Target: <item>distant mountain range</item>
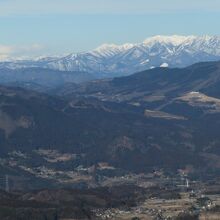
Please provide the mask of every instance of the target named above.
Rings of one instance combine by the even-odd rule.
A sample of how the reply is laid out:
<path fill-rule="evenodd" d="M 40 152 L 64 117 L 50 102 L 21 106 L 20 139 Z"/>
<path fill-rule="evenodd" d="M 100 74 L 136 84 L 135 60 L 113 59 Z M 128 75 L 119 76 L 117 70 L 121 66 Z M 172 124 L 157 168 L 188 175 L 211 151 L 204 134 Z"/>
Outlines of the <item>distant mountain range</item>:
<path fill-rule="evenodd" d="M 68 83 L 80 83 L 96 79 L 96 77 L 91 73 L 72 71 L 62 71 L 43 68 L 31 67 L 33 68 L 22 68 L 14 69 L 4 68 L 0 69 L 0 84 L 2 85 L 25 88 L 38 91 L 46 91 L 57 87 L 62 86 Z"/>
<path fill-rule="evenodd" d="M 96 77 L 108 77 L 128 75 L 140 71 L 157 67 L 185 67 L 194 63 L 208 61 L 215 61 L 220 60 L 220 36 L 175 36 L 158 36 L 147 38 L 144 42 L 135 44 L 125 44 L 120 46 L 112 44 L 105 44 L 92 51 L 87 52 L 70 54 L 64 57 L 56 57 L 42 58 L 35 60 L 9 61 L 0 63 L 0 68 L 8 68 L 12 69 L 36 67 L 53 69 L 58 70 L 92 73 Z"/>

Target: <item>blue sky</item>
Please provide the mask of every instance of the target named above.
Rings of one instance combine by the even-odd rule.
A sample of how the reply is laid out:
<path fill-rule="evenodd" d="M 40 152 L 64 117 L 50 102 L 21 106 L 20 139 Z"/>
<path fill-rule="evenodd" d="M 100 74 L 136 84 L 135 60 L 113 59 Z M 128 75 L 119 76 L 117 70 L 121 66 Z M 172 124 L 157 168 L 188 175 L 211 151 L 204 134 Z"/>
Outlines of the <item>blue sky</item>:
<path fill-rule="evenodd" d="M 220 0 L 187 0 L 183 1 L 173 0 L 0 0 L 0 28 L 1 32 L 0 39 L 0 59 L 4 59 L 8 57 L 33 57 L 43 55 L 52 55 L 84 51 L 92 49 L 104 43 L 112 43 L 119 44 L 129 42 L 142 42 L 145 38 L 155 35 L 169 35 L 173 34 L 188 35 L 220 35 Z"/>

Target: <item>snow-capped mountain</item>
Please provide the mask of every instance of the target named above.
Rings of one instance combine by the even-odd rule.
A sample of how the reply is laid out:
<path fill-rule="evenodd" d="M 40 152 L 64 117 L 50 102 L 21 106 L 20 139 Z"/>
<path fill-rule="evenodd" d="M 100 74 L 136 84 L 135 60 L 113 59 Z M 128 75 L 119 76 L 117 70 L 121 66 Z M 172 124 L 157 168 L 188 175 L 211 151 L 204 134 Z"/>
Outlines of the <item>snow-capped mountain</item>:
<path fill-rule="evenodd" d="M 155 36 L 147 39 L 141 43 L 133 44 L 116 45 L 112 44 L 105 44 L 91 51 L 75 54 L 70 54 L 64 57 L 45 58 L 36 60 L 9 62 L 0 63 L 0 67 L 15 68 L 34 67 L 49 68 L 58 70 L 73 71 L 81 71 L 95 74 L 100 77 L 105 76 L 116 76 L 132 74 L 139 71 L 157 67 L 184 67 L 197 62 L 220 60 L 220 36 L 179 36 L 175 35 L 173 36 Z"/>

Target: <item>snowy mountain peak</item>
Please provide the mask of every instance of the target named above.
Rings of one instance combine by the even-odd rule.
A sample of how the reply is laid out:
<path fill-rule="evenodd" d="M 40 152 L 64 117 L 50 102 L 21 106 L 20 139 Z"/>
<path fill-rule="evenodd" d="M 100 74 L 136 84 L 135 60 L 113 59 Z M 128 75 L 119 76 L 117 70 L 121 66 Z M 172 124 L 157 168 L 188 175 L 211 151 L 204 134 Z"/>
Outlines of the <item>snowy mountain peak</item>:
<path fill-rule="evenodd" d="M 39 67 L 70 71 L 81 71 L 91 73 L 98 77 L 109 77 L 127 75 L 140 71 L 157 67 L 184 67 L 197 62 L 212 61 L 220 60 L 220 36 L 181 36 L 177 35 L 167 36 L 158 35 L 153 37 L 147 38 L 144 42 L 133 44 L 129 43 L 120 45 L 112 44 L 104 44 L 97 48 L 91 51 L 80 53 L 75 53 L 64 56 L 63 57 L 45 58 L 38 60 L 4 62 L 0 64 L 0 68 L 10 68 Z"/>
<path fill-rule="evenodd" d="M 146 45 L 151 44 L 151 45 L 157 43 L 162 43 L 171 44 L 175 46 L 177 46 L 187 41 L 196 39 L 196 36 L 184 36 L 176 35 L 168 36 L 156 35 L 158 36 L 154 36 L 146 39 L 145 40 L 143 43 Z"/>
<path fill-rule="evenodd" d="M 107 44 L 103 44 L 95 49 L 95 51 L 100 52 L 108 50 L 118 49 L 119 46 L 115 44 L 109 44 L 105 43 Z"/>
<path fill-rule="evenodd" d="M 122 45 L 110 44 L 104 44 L 100 46 L 91 52 L 94 54 L 105 55 L 103 56 L 110 55 L 114 55 L 114 54 L 125 50 L 129 50 L 130 48 L 134 47 L 134 44 L 131 44 L 127 43 Z"/>

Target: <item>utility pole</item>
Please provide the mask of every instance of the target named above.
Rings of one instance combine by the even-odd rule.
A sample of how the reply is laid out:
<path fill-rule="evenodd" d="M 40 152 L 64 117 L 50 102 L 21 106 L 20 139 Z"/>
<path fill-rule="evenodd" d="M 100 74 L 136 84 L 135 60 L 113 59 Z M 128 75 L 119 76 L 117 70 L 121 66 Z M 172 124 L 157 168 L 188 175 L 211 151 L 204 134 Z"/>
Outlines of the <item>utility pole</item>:
<path fill-rule="evenodd" d="M 5 177 L 5 191 L 8 192 L 9 192 L 9 176 L 7 174 Z"/>

